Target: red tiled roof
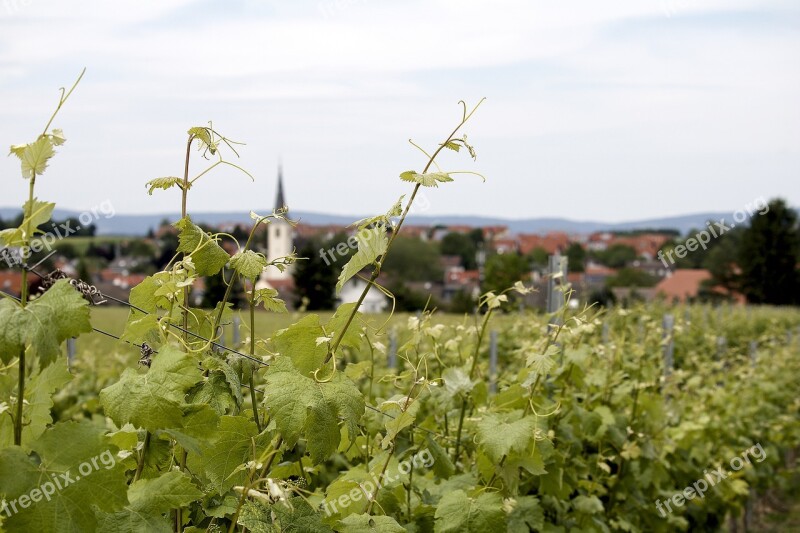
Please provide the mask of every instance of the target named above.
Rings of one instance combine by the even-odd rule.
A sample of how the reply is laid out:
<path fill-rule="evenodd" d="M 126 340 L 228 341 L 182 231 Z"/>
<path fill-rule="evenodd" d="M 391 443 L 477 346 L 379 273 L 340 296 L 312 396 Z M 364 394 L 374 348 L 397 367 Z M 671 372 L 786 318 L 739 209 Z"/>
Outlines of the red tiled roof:
<path fill-rule="evenodd" d="M 21 295 L 22 275 L 21 271 L 15 270 L 10 270 L 8 271 L 0 271 L 0 291 L 11 294 L 15 296 Z M 33 274 L 28 275 L 28 282 L 29 286 L 33 285 L 40 278 Z"/>
<path fill-rule="evenodd" d="M 514 239 L 502 238 L 492 240 L 493 249 L 498 250 L 511 251 L 515 251 L 519 248 L 517 240 Z"/>
<path fill-rule="evenodd" d="M 589 265 L 585 267 L 585 273 L 588 275 L 593 275 L 597 276 L 600 275 L 611 276 L 616 274 L 617 270 L 601 265 Z"/>
<path fill-rule="evenodd" d="M 459 284 L 464 285 L 473 282 L 478 282 L 480 278 L 480 274 L 478 270 L 451 270 L 446 273 L 445 276 L 446 283 L 451 284 Z"/>
<path fill-rule="evenodd" d="M 682 302 L 690 298 L 694 298 L 698 295 L 701 283 L 711 278 L 710 271 L 703 269 L 678 269 L 670 276 L 659 282 L 655 287 L 655 293 L 664 295 L 669 300 L 678 300 Z"/>
<path fill-rule="evenodd" d="M 570 237 L 566 233 L 560 232 L 550 232 L 545 235 L 533 234 L 521 234 L 518 236 L 520 252 L 525 255 L 531 252 L 536 248 L 543 248 L 549 254 L 553 254 L 557 251 L 564 252 L 570 243 Z"/>

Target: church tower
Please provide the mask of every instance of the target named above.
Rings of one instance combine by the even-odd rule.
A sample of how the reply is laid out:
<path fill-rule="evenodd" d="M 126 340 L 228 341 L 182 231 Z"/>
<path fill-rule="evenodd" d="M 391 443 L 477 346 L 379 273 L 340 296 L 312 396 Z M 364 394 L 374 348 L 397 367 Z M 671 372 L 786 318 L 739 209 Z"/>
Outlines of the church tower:
<path fill-rule="evenodd" d="M 286 222 L 279 220 L 271 220 L 267 227 L 268 233 L 267 260 L 271 262 L 276 259 L 288 256 L 293 252 L 293 228 Z M 288 280 L 292 279 L 291 265 L 286 270 L 282 272 L 276 267 L 269 267 L 265 273 L 266 280 Z M 279 164 L 278 171 L 278 177 L 275 210 L 280 209 L 287 205 L 285 200 L 282 173 L 282 168 Z M 289 217 L 288 211 L 284 216 Z"/>

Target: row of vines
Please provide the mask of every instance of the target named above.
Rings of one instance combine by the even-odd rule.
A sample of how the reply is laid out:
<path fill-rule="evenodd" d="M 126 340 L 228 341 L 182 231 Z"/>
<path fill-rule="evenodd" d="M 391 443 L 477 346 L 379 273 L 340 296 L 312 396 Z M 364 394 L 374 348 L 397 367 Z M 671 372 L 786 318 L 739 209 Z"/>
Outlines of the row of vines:
<path fill-rule="evenodd" d="M 556 315 L 505 315 L 517 296 L 531 290 L 521 283 L 479 299 L 480 312 L 459 322 L 440 321 L 434 309 L 408 319 L 397 348 L 399 368 L 388 368 L 385 325 L 358 312 L 358 304 L 342 304 L 329 320 L 310 313 L 266 339 L 253 328 L 255 309 L 286 313 L 280 293 L 255 283 L 265 268 L 286 268 L 299 258 L 291 256 L 270 262 L 250 246 L 261 224 L 290 223 L 283 211 L 253 216 L 253 232 L 232 257 L 220 245 L 229 235 L 207 233 L 193 223 L 187 206 L 190 190 L 220 166 L 238 166 L 237 144 L 209 126 L 189 129 L 181 176 L 158 178 L 147 183 L 151 194 L 180 191 L 179 246 L 168 268 L 148 278 L 129 293 L 130 314 L 119 341 L 140 348 L 139 363 L 97 352 L 68 370 L 61 343 L 92 330 L 90 289 L 73 280 L 52 278 L 39 295 L 0 296 L 0 528 L 5 531 L 86 531 L 421 532 L 636 531 L 713 530 L 743 510 L 749 497 L 791 483 L 794 452 L 800 444 L 800 362 L 796 312 L 764 309 L 724 316 L 691 307 L 667 336 L 661 328 L 662 309 L 617 310 L 606 314 L 594 309 L 570 310 L 568 286 L 563 288 L 564 306 Z M 463 172 L 444 172 L 436 162 L 443 150 L 476 156 L 462 130 L 476 109 L 465 105 L 453 131 L 430 151 L 416 145 L 425 160 L 420 171 L 402 172 L 410 192 L 382 215 L 357 222 L 359 249 L 342 271 L 338 286 L 357 275 L 376 288 L 382 265 L 421 187 L 439 187 Z M 36 141 L 11 148 L 31 186 L 21 227 L 0 232 L 3 244 L 23 250 L 23 276 L 36 269 L 30 251 L 38 226 L 49 219 L 55 204 L 37 199 L 34 187 L 65 138 L 59 129 L 50 129 L 55 113 Z M 234 314 L 226 298 L 213 310 L 190 307 L 189 293 L 197 278 L 223 273 L 230 287 L 238 277 L 248 289 L 249 310 L 244 312 L 241 346 L 225 346 L 217 335 Z M 656 506 L 757 443 L 764 451 L 763 461 L 752 461 L 700 496 L 665 513 Z M 500 328 L 497 391 L 489 388 L 488 330 Z M 671 335 L 675 344 L 674 367 L 666 373 L 661 351 Z M 760 342 L 757 362 L 747 350 L 752 340 Z M 73 92 L 63 90 L 56 114 Z M 729 339 L 721 354 L 717 336 Z"/>

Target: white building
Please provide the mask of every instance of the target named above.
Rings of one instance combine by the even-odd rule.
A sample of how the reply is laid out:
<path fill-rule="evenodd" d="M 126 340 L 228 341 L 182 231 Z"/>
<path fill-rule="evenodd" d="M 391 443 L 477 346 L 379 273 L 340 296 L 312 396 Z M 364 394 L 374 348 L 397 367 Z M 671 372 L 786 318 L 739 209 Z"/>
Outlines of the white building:
<path fill-rule="evenodd" d="M 389 310 L 389 298 L 373 286 L 367 294 L 359 309 L 363 313 L 380 313 Z M 338 297 L 339 303 L 356 303 L 367 285 L 367 282 L 359 278 L 355 277 L 347 281 L 343 286 Z"/>
<path fill-rule="evenodd" d="M 267 261 L 271 262 L 292 254 L 294 250 L 293 244 L 294 230 L 291 225 L 281 220 L 270 219 L 267 229 Z M 268 266 L 257 283 L 257 288 L 263 288 L 267 287 L 277 289 L 282 291 L 293 287 L 292 265 L 288 265 L 283 271 L 273 266 Z M 287 211 L 284 216 L 289 218 L 288 207 L 285 199 L 282 174 L 282 169 L 279 165 L 276 197 L 274 210 L 287 207 Z"/>

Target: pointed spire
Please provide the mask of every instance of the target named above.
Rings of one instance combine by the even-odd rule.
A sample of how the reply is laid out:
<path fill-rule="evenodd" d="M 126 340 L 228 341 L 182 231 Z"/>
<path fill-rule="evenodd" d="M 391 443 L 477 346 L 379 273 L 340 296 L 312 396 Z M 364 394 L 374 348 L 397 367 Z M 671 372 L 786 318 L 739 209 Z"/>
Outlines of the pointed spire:
<path fill-rule="evenodd" d="M 282 165 L 283 164 L 279 163 L 278 170 L 278 179 L 275 209 L 280 209 L 286 205 L 284 194 L 283 185 L 282 169 Z"/>

